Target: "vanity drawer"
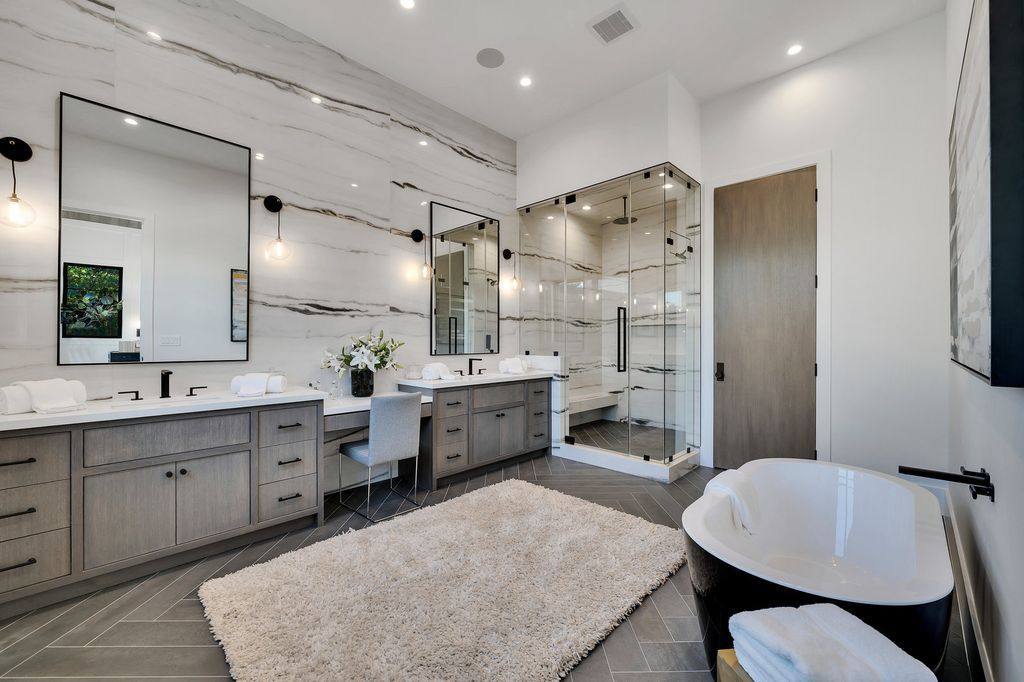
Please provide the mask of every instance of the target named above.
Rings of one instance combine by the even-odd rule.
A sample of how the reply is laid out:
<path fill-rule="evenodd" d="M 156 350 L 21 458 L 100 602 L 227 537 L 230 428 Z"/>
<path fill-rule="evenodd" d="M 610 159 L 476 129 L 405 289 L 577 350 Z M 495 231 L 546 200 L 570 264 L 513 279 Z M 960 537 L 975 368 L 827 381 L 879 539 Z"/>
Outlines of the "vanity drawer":
<path fill-rule="evenodd" d="M 301 442 L 268 447 L 259 449 L 259 483 L 264 484 L 310 474 L 315 474 L 317 470 L 316 451 L 317 443 L 314 439 Z"/>
<path fill-rule="evenodd" d="M 317 478 L 315 474 L 280 481 L 259 486 L 259 521 L 261 522 L 284 516 L 307 509 L 315 509 L 317 505 Z"/>
<path fill-rule="evenodd" d="M 464 468 L 469 464 L 468 457 L 468 443 L 457 443 L 440 446 L 434 450 L 434 455 L 435 467 L 438 475 L 443 475 L 449 472 L 458 470 Z"/>
<path fill-rule="evenodd" d="M 473 404 L 474 410 L 485 409 L 497 406 L 524 402 L 524 384 L 520 382 L 510 383 L 479 387 L 474 389 L 473 396 Z"/>
<path fill-rule="evenodd" d="M 84 430 L 84 466 L 91 467 L 120 462 L 188 452 L 226 446 L 247 444 L 250 439 L 250 414 L 240 413 L 135 424 L 108 427 L 90 428 Z"/>
<path fill-rule="evenodd" d="M 550 415 L 547 404 L 539 405 L 541 404 L 529 404 L 527 412 L 528 418 L 531 422 L 535 420 L 548 420 Z"/>
<path fill-rule="evenodd" d="M 548 403 L 550 386 L 547 380 L 528 382 L 526 388 L 528 401 L 531 405 L 543 403 L 546 407 Z"/>
<path fill-rule="evenodd" d="M 468 390 L 458 390 L 456 391 L 447 391 L 437 394 L 434 399 L 434 415 L 439 419 L 444 419 L 448 417 L 463 415 L 468 414 Z"/>
<path fill-rule="evenodd" d="M 263 411 L 259 413 L 259 446 L 264 447 L 316 439 L 318 433 L 316 421 L 316 406 L 311 406 L 289 408 Z"/>
<path fill-rule="evenodd" d="M 4 489 L 64 479 L 68 479 L 70 470 L 70 433 L 65 432 L 0 439 L 0 489 Z"/>
<path fill-rule="evenodd" d="M 531 417 L 528 423 L 528 428 L 526 437 L 527 449 L 532 450 L 547 447 L 550 443 L 550 420 L 546 417 Z"/>
<path fill-rule="evenodd" d="M 70 526 L 70 481 L 64 480 L 16 488 L 5 491 L 0 497 L 0 542 Z"/>
<path fill-rule="evenodd" d="M 453 417 L 438 420 L 437 429 L 436 441 L 438 445 L 457 444 L 467 442 L 468 428 L 468 415 Z"/>
<path fill-rule="evenodd" d="M 70 530 L 65 528 L 0 543 L 0 593 L 10 591 L 70 574 Z"/>

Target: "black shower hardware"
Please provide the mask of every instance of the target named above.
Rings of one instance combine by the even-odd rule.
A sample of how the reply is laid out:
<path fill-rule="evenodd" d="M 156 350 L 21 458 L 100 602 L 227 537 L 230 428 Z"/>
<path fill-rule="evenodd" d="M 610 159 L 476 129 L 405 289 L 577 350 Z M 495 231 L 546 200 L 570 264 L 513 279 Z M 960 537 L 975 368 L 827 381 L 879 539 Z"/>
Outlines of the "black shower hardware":
<path fill-rule="evenodd" d="M 960 466 L 960 474 L 900 465 L 898 469 L 898 473 L 969 485 L 972 498 L 977 499 L 979 495 L 988 496 L 994 503 L 994 486 L 991 481 L 991 475 L 983 467 L 978 471 L 967 470 L 964 466 Z"/>
<path fill-rule="evenodd" d="M 170 398 L 170 377 L 173 372 L 169 370 L 161 370 L 161 393 L 160 398 L 163 399 Z"/>
<path fill-rule="evenodd" d="M 617 309 L 616 364 L 616 372 L 622 373 L 627 371 L 627 345 L 628 325 L 627 308 L 620 306 Z"/>

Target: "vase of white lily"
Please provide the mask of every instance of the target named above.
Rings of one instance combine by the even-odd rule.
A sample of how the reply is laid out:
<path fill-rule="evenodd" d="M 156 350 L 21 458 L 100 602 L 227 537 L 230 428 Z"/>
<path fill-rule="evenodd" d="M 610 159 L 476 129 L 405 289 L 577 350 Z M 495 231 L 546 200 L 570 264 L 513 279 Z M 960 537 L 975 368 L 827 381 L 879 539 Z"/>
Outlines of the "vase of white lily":
<path fill-rule="evenodd" d="M 370 397 L 374 392 L 374 375 L 377 370 L 397 369 L 401 367 L 394 359 L 395 352 L 404 344 L 392 338 L 385 339 L 383 331 L 376 335 L 371 332 L 367 336 L 358 338 L 353 337 L 353 343 L 349 346 L 344 347 L 340 353 L 325 352 L 325 356 L 321 366 L 336 371 L 340 377 L 346 370 L 351 370 L 351 389 L 353 397 Z"/>

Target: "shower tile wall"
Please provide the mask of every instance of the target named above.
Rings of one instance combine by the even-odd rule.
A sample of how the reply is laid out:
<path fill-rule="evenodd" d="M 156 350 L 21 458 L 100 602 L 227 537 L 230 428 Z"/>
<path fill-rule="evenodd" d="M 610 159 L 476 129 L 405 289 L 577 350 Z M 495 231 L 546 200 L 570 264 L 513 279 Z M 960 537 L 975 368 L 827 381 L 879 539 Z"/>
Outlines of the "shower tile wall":
<path fill-rule="evenodd" d="M 502 220 L 501 245 L 517 250 L 514 142 L 231 0 L 66 0 L 62 2 L 10 0 L 0 5 L 0 44 L 19 59 L 0 62 L 0 112 L 5 134 L 21 137 L 34 147 L 35 157 L 19 168 L 19 192 L 37 208 L 37 222 L 27 230 L 0 229 L 0 383 L 59 375 L 84 380 L 93 396 L 136 387 L 155 393 L 158 374 L 156 366 L 55 367 L 57 280 L 57 97 L 62 90 L 253 147 L 267 157 L 252 164 L 251 361 L 174 366 L 174 385 L 223 384 L 234 374 L 273 368 L 286 372 L 296 385 L 321 375 L 318 362 L 323 351 L 374 327 L 407 341 L 399 360 L 406 365 L 429 361 L 428 284 L 419 277 L 423 248 L 406 237 L 415 228 L 427 229 L 429 200 L 435 199 Z M 294 247 L 290 260 L 265 261 L 262 251 L 275 226 L 274 217 L 262 210 L 261 199 L 272 192 L 285 200 L 281 231 Z M 514 354 L 518 347 L 518 295 L 501 294 L 501 355 Z M 377 379 L 385 390 L 399 375 L 391 372 Z M 146 38 L 146 30 L 162 33 L 162 43 Z M 320 107 L 309 102 L 314 93 L 324 99 Z"/>

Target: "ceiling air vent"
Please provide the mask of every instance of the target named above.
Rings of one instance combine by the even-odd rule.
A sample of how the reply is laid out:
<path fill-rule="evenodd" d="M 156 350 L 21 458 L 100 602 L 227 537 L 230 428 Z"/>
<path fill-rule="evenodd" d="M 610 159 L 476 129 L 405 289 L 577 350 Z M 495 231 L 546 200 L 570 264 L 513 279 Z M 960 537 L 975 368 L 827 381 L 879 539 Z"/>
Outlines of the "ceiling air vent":
<path fill-rule="evenodd" d="M 592 29 L 601 41 L 605 44 L 609 44 L 634 29 L 635 25 L 626 15 L 622 7 L 618 7 L 611 10 L 590 23 Z"/>

